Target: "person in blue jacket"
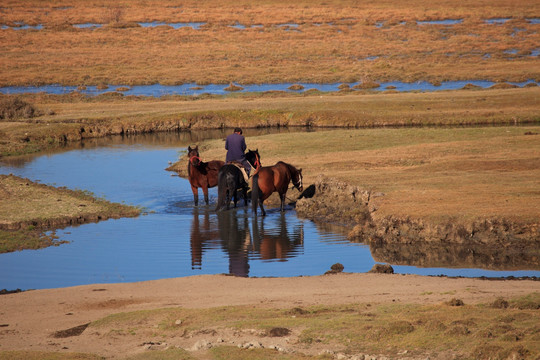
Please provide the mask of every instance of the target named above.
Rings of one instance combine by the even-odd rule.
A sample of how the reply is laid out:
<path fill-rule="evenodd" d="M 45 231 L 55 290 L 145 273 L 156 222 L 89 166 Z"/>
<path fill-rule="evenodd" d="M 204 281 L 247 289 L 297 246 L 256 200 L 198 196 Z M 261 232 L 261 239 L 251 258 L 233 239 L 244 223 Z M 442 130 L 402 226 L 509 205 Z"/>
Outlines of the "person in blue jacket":
<path fill-rule="evenodd" d="M 248 177 L 250 172 L 251 167 L 249 163 L 245 157 L 245 151 L 247 148 L 244 137 L 242 134 L 242 129 L 237 127 L 234 130 L 233 134 L 228 135 L 226 139 L 225 146 L 226 151 L 227 149 L 226 159 L 226 163 L 234 161 L 241 163 L 246 171 Z"/>

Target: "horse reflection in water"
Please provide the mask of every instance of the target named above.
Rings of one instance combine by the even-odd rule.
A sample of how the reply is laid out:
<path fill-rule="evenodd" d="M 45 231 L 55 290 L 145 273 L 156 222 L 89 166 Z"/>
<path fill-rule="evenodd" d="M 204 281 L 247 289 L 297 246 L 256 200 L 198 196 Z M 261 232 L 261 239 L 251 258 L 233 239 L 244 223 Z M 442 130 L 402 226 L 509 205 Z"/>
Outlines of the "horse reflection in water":
<path fill-rule="evenodd" d="M 191 243 L 192 269 L 202 269 L 204 251 L 208 251 L 213 248 L 221 247 L 227 255 L 229 260 L 229 273 L 236 276 L 248 277 L 250 268 L 249 262 L 250 258 L 259 258 L 263 260 L 276 260 L 285 261 L 301 252 L 303 245 L 304 237 L 303 224 L 301 223 L 294 227 L 292 234 L 288 231 L 285 217 L 282 213 L 277 219 L 277 225 L 268 226 L 270 221 L 275 219 L 252 219 L 251 228 L 248 215 L 243 216 L 240 211 L 233 211 L 212 213 L 207 210 L 195 208 L 190 237 Z"/>
<path fill-rule="evenodd" d="M 303 224 L 301 223 L 295 227 L 292 234 L 288 233 L 285 215 L 281 212 L 279 219 L 279 229 L 272 228 L 268 230 L 265 229 L 265 218 L 258 221 L 257 217 L 253 217 L 252 222 L 254 250 L 260 254 L 262 260 L 270 260 L 277 259 L 285 261 L 289 258 L 300 252 L 299 250 L 303 247 L 304 237 Z"/>

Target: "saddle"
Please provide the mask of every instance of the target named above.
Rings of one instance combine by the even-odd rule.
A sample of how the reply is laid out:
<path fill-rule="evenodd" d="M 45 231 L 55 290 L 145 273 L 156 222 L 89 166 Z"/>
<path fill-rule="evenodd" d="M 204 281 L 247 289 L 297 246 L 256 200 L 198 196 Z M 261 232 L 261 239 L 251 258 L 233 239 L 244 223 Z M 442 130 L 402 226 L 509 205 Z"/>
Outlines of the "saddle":
<path fill-rule="evenodd" d="M 241 172 L 245 180 L 249 187 L 251 187 L 250 184 L 250 177 L 248 176 L 246 171 L 242 164 L 236 161 L 231 161 L 227 163 L 236 166 Z"/>

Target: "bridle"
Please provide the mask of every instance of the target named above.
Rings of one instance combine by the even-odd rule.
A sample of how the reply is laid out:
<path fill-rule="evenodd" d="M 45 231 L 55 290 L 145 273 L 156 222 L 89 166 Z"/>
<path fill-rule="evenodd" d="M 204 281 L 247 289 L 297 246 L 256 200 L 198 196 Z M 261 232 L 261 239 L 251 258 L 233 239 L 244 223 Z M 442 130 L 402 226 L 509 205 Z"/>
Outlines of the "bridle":
<path fill-rule="evenodd" d="M 297 181 L 295 182 L 294 180 L 292 181 L 293 185 L 291 188 L 292 189 L 296 187 L 299 191 L 303 191 L 301 189 L 302 187 L 303 189 L 302 178 L 301 172 L 297 171 L 296 176 L 297 174 Z"/>
<path fill-rule="evenodd" d="M 189 158 L 189 161 L 192 166 L 197 166 L 194 164 L 194 160 L 196 159 L 200 162 L 202 162 L 202 160 L 198 155 L 194 155 Z"/>
<path fill-rule="evenodd" d="M 260 161 L 260 158 L 257 152 L 253 152 L 255 156 L 255 160 L 253 164 L 252 164 L 248 161 L 250 164 L 255 170 L 253 174 L 253 175 L 257 174 L 260 169 L 262 165 Z"/>
<path fill-rule="evenodd" d="M 254 167 L 256 171 L 260 169 L 259 168 L 263 165 L 261 165 L 259 156 L 256 152 L 255 154 L 255 160 L 254 165 L 255 165 Z"/>

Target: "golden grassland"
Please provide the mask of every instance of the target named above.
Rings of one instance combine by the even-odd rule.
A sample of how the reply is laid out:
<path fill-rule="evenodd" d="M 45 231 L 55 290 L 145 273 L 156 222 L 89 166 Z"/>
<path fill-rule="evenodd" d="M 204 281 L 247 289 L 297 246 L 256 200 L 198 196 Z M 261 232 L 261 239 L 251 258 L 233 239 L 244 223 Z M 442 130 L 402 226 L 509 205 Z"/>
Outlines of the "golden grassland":
<path fill-rule="evenodd" d="M 17 1 L 5 0 L 0 7 L 1 21 L 6 25 L 15 27 L 17 22 L 31 25 L 42 24 L 44 30 L 23 30 L 5 29 L 0 31 L 0 86 L 61 83 L 68 85 L 218 83 L 344 82 L 397 80 L 406 81 L 428 80 L 436 83 L 446 80 L 467 80 L 520 81 L 540 78 L 539 56 L 530 56 L 540 45 L 540 26 L 527 20 L 540 17 L 540 6 L 536 0 L 514 0 L 462 2 L 458 4 L 452 0 L 426 1 L 373 0 L 365 1 L 285 1 L 267 0 L 258 2 L 223 0 L 178 2 L 163 0 L 149 2 L 141 0 L 112 2 L 106 1 L 60 0 L 46 3 L 38 0 Z M 137 23 L 153 21 L 169 23 L 188 22 L 206 23 L 198 30 L 188 27 L 177 29 L 166 26 L 143 28 Z M 453 25 L 418 25 L 416 21 L 462 19 L 461 23 Z M 77 29 L 71 25 L 84 23 L 104 24 L 101 29 Z M 486 24 L 485 19 L 509 18 L 505 24 Z M 245 25 L 246 29 L 232 28 L 236 24 Z M 508 54 L 513 49 L 518 54 Z"/>

